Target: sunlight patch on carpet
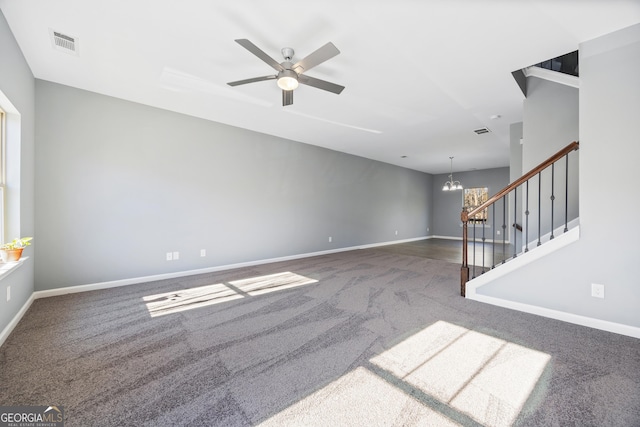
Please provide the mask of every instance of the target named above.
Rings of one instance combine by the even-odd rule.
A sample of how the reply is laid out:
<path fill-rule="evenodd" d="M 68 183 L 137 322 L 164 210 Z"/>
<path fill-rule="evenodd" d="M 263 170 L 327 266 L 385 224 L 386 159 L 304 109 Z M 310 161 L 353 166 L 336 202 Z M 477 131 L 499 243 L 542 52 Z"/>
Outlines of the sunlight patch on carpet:
<path fill-rule="evenodd" d="M 274 274 L 256 277 L 241 280 L 231 281 L 229 283 L 252 296 L 259 295 L 272 292 L 315 283 L 319 281 L 291 272 L 285 272 Z"/>
<path fill-rule="evenodd" d="M 263 427 L 274 426 L 353 426 L 402 426 L 406 425 L 419 426 L 458 426 L 459 424 L 431 409 L 363 367 L 359 367 L 292 405 L 259 425 Z"/>
<path fill-rule="evenodd" d="M 143 297 L 144 302 L 151 317 L 166 315 L 209 306 L 250 296 L 254 296 L 301 286 L 318 282 L 319 281 L 291 272 L 283 272 L 274 274 L 233 281 L 226 283 L 213 284 L 192 288 L 184 289 Z"/>
<path fill-rule="evenodd" d="M 416 388 L 485 425 L 492 426 L 511 425 L 517 417 L 550 359 L 550 355 L 445 322 L 439 321 L 370 360 L 376 365 Z"/>
<path fill-rule="evenodd" d="M 244 297 L 224 284 L 212 284 L 199 287 L 179 290 L 160 294 L 142 297 L 151 317 L 155 317 L 213 305 Z"/>
<path fill-rule="evenodd" d="M 369 360 L 371 366 L 360 366 L 336 379 L 264 421 L 261 426 L 303 425 L 308 426 L 349 425 L 379 425 L 452 426 L 478 423 L 485 426 L 510 426 L 514 423 L 550 359 L 550 355 L 443 321 L 438 321 Z"/>

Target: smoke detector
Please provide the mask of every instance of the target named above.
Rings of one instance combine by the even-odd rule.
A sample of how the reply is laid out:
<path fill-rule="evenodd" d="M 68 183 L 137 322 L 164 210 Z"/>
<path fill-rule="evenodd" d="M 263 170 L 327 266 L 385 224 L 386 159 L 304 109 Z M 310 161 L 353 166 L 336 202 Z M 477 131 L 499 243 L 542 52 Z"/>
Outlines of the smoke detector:
<path fill-rule="evenodd" d="M 61 51 L 75 56 L 79 56 L 79 42 L 77 37 L 72 36 L 56 31 L 50 28 L 49 30 L 52 46 L 56 50 Z"/>

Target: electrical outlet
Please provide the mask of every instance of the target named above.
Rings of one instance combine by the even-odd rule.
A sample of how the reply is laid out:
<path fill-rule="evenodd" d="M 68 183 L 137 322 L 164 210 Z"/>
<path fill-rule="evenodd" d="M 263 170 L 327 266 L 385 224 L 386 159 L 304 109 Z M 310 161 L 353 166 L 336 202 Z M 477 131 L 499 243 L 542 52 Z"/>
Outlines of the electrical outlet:
<path fill-rule="evenodd" d="M 6 293 L 7 302 L 9 302 L 11 298 L 11 287 L 9 286 L 7 286 L 7 295 Z"/>
<path fill-rule="evenodd" d="M 500 230 L 496 230 L 496 234 L 499 235 L 501 234 Z"/>
<path fill-rule="evenodd" d="M 200 257 L 205 257 L 206 255 L 206 249 L 201 249 L 200 252 Z"/>
<path fill-rule="evenodd" d="M 396 235 L 398 235 L 398 231 L 396 229 L 395 234 Z"/>
<path fill-rule="evenodd" d="M 172 261 L 173 259 L 173 253 L 171 252 L 167 252 L 166 255 L 166 260 L 168 261 Z"/>
<path fill-rule="evenodd" d="M 596 298 L 600 298 L 604 299 L 605 287 L 601 284 L 597 284 L 593 283 L 591 286 L 591 296 Z"/>
<path fill-rule="evenodd" d="M 331 235 L 328 239 L 328 242 L 332 242 L 332 238 Z"/>
<path fill-rule="evenodd" d="M 175 251 L 177 252 L 173 252 L 173 260 L 178 260 L 179 258 L 179 252 Z"/>

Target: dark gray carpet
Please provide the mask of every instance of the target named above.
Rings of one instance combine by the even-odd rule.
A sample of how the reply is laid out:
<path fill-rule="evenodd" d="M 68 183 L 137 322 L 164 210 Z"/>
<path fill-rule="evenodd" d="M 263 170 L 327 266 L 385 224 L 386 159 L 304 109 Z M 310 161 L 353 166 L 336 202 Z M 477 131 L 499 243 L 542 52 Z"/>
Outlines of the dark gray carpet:
<path fill-rule="evenodd" d="M 430 425 L 617 426 L 640 426 L 640 340 L 464 300 L 459 295 L 459 266 L 448 262 L 368 249 L 111 289 L 36 300 L 0 350 L 0 405 L 64 405 L 67 426 L 205 425 L 210 426 L 291 425 Z"/>

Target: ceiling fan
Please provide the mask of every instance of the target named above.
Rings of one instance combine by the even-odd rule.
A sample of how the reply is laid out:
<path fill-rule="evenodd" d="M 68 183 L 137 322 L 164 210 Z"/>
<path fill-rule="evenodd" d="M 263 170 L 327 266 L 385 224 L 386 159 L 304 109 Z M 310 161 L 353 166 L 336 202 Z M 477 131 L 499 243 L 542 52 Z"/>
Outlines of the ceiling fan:
<path fill-rule="evenodd" d="M 246 39 L 236 39 L 235 41 L 273 68 L 278 72 L 276 75 L 270 75 L 226 83 L 231 86 L 235 86 L 268 80 L 277 80 L 278 87 L 282 89 L 283 106 L 293 105 L 293 91 L 297 88 L 299 84 L 303 84 L 327 91 L 337 94 L 341 93 L 344 87 L 330 82 L 308 76 L 303 73 L 320 64 L 332 58 L 340 53 L 333 43 L 329 42 L 296 63 L 291 63 L 294 53 L 294 49 L 285 47 L 281 51 L 285 61 L 279 63 L 272 58 L 250 41 Z"/>

